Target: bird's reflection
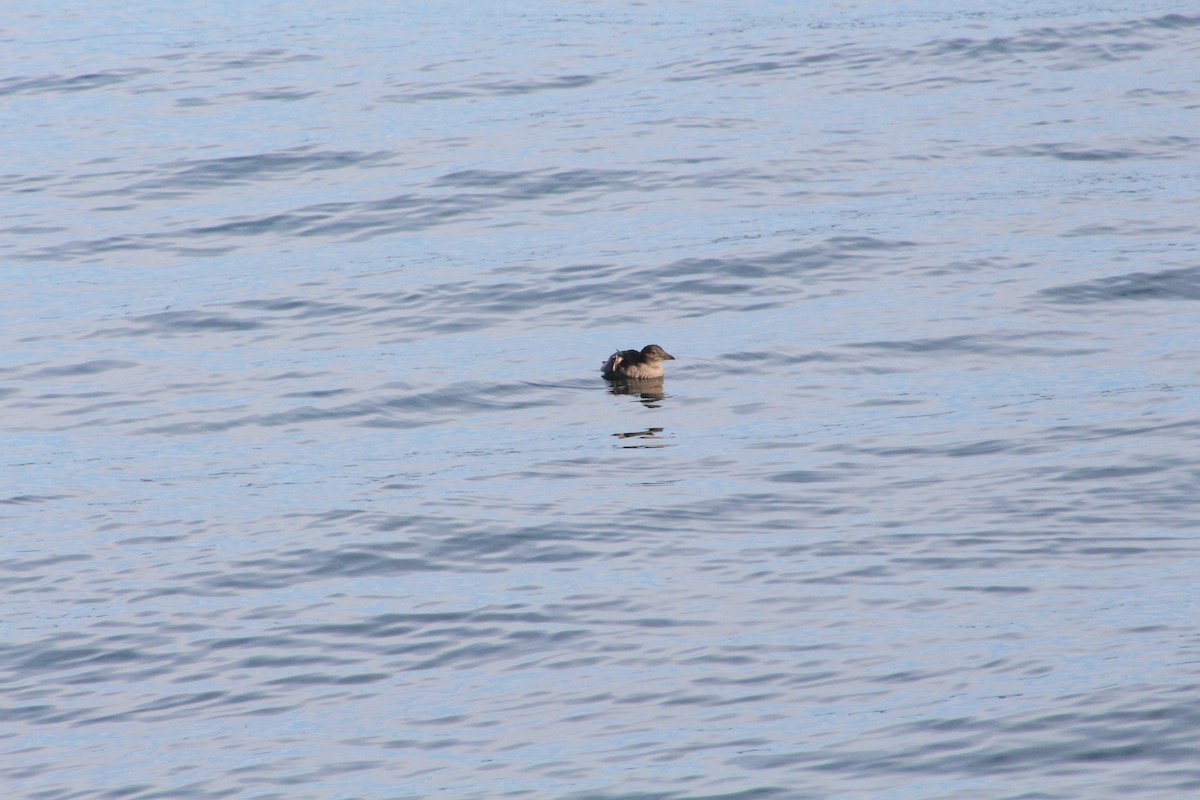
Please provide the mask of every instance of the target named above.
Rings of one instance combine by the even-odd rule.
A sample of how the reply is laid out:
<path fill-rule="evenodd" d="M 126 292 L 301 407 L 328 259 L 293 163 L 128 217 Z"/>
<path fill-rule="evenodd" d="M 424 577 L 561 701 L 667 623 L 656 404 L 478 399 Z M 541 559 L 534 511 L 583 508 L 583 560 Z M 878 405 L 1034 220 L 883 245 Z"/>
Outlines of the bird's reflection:
<path fill-rule="evenodd" d="M 664 396 L 663 379 L 624 379 L 612 376 L 607 376 L 610 394 L 635 396 L 646 408 L 659 408 Z M 659 435 L 664 429 L 660 427 L 650 427 L 640 430 L 614 433 L 613 436 L 624 441 L 621 446 L 626 449 L 649 448 L 660 448 L 668 446 Z"/>
<path fill-rule="evenodd" d="M 648 408 L 659 408 L 664 396 L 663 380 L 624 380 L 610 378 L 610 393 L 614 395 L 625 395 L 636 396 L 639 402 Z M 617 438 L 623 440 L 621 447 L 626 449 L 661 448 L 668 446 L 660 435 L 664 429 L 660 427 L 649 427 L 639 430 L 622 432 L 611 434 Z"/>
<path fill-rule="evenodd" d="M 643 430 L 618 433 L 612 435 L 628 442 L 621 445 L 626 449 L 642 449 L 663 448 L 667 444 L 658 436 L 664 429 L 660 427 L 650 427 Z M 646 440 L 650 440 L 647 444 Z"/>
<path fill-rule="evenodd" d="M 625 381 L 613 378 L 610 382 L 610 393 L 614 395 L 637 395 L 642 403 L 649 407 L 660 407 L 656 404 L 664 398 L 663 380 L 647 380 Z"/>

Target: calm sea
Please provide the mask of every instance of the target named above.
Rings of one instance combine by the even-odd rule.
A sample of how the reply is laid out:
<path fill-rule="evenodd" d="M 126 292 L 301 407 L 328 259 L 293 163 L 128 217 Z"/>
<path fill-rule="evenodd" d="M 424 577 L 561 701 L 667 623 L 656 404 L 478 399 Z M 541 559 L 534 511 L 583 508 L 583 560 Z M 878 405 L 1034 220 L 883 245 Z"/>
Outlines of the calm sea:
<path fill-rule="evenodd" d="M 1200 16 L 1167 2 L 523 3 L 43 3 L 17 0 L 0 12 L 4 163 L 0 170 L 0 591 L 0 796 L 33 800 L 715 799 L 1184 798 L 1200 791 Z M 661 387 L 612 387 L 597 372 L 609 352 L 651 343 L 675 354 Z"/>

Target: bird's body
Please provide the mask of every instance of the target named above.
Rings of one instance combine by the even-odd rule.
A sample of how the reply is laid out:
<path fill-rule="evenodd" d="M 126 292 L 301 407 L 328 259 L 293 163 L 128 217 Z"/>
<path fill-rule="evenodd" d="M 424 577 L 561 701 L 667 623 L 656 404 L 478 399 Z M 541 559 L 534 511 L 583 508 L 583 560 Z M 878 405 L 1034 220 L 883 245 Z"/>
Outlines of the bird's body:
<path fill-rule="evenodd" d="M 627 350 L 615 352 L 603 365 L 602 370 L 604 377 L 612 379 L 639 380 L 658 380 L 664 377 L 662 362 L 666 360 L 674 360 L 674 358 L 659 346 L 652 344 L 640 350 Z"/>

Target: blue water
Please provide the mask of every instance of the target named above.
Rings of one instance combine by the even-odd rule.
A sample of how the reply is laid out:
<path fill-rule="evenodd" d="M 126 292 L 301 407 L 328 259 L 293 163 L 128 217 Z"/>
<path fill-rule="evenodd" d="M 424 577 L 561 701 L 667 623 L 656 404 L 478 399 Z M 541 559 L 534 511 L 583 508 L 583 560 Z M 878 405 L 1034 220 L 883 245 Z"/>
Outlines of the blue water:
<path fill-rule="evenodd" d="M 1167 3 L 998 3 L 703 4 L 175 4 L 105 9 L 86 4 L 9 3 L 0 25 L 5 165 L 0 171 L 0 407 L 3 421 L 0 795 L 6 798 L 560 798 L 600 800 L 732 798 L 1181 798 L 1200 791 L 1200 326 L 1195 188 L 1200 177 L 1200 18 Z M 655 342 L 676 355 L 661 386 L 612 386 L 598 372 L 609 352 Z"/>

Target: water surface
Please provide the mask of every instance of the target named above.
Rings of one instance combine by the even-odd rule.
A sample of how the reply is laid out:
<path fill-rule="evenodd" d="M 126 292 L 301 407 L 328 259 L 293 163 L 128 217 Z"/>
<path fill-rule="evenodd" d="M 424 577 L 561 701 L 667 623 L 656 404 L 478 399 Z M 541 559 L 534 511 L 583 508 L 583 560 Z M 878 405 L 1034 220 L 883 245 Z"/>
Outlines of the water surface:
<path fill-rule="evenodd" d="M 5 732 L 0 735 L 4 796 L 36 798 L 1011 798 L 1186 797 L 1200 786 L 1198 406 L 1196 69 L 1200 19 L 1162 3 L 861 3 L 824 7 L 617 4 L 253 9 L 213 4 L 110 10 L 100 31 L 91 5 L 14 5 L 3 28 L 7 167 L 0 171 L 3 462 Z M 662 387 L 624 393 L 597 372 L 609 352 L 652 342 L 675 354 Z"/>

